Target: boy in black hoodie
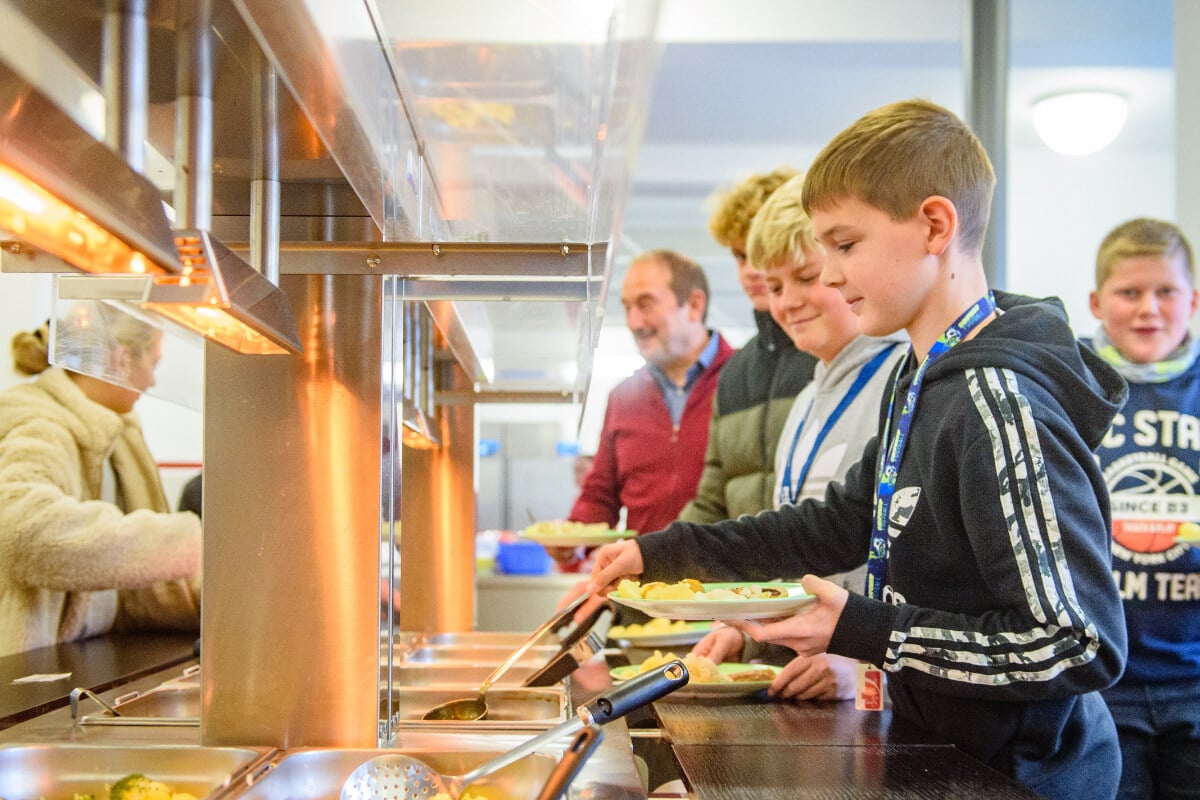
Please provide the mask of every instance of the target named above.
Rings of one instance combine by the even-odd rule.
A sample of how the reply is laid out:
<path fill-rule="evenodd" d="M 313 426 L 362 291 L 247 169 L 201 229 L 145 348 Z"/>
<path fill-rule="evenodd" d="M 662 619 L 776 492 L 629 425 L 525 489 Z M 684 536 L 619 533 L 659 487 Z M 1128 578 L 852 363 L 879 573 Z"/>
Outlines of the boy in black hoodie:
<path fill-rule="evenodd" d="M 588 590 L 602 593 L 626 574 L 661 580 L 702 578 L 735 565 L 748 581 L 798 575 L 816 600 L 794 617 L 768 623 L 731 622 L 755 639 L 787 645 L 801 654 L 833 653 L 877 664 L 887 672 L 892 711 L 1049 798 L 1113 797 L 1121 767 L 1114 724 L 1098 691 L 1114 682 L 1124 667 L 1126 644 L 1121 602 L 1111 574 L 1109 499 L 1093 453 L 1126 396 L 1124 381 L 1089 350 L 1078 346 L 1059 304 L 989 291 L 980 257 L 995 177 L 979 139 L 954 114 L 929 102 L 913 100 L 885 106 L 860 119 L 826 146 L 807 173 L 803 202 L 827 255 L 821 281 L 839 289 L 858 316 L 860 332 L 877 337 L 905 328 L 913 345 L 885 393 L 879 430 L 843 484 L 831 484 L 823 499 L 709 526 L 683 524 L 598 550 Z M 813 576 L 849 570 L 868 562 L 867 592 L 861 596 Z"/>

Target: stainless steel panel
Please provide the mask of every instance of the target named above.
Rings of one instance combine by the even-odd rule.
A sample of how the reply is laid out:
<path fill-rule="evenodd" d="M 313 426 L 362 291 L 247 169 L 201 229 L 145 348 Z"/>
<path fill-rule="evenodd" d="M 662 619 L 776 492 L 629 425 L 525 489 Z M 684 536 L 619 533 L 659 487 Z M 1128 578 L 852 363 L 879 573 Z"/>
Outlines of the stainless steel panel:
<path fill-rule="evenodd" d="M 401 629 L 411 631 L 469 630 L 474 627 L 474 560 L 475 505 L 474 480 L 476 426 L 473 406 L 440 407 L 437 416 L 437 436 L 442 446 L 435 450 L 402 449 L 401 555 L 401 600 L 398 623 Z M 436 361 L 438 388 L 454 390 L 471 388 L 474 382 L 453 362 Z"/>
<path fill-rule="evenodd" d="M 425 641 L 430 645 L 472 645 L 509 647 L 510 651 L 520 644 L 528 637 L 528 633 L 514 632 L 464 631 L 466 632 L 445 632 L 429 634 Z M 557 639 L 549 635 L 548 639 Z"/>
<path fill-rule="evenodd" d="M 160 746 L 114 747 L 71 745 L 18 745 L 0 748 L 0 789 L 7 800 L 65 800 L 75 793 L 89 793 L 101 798 L 107 797 L 106 786 L 131 773 L 138 772 L 169 785 L 176 792 L 188 792 L 202 799 L 225 785 L 233 775 L 247 768 L 266 752 L 243 748 L 216 748 L 189 746 Z"/>
<path fill-rule="evenodd" d="M 381 422 L 381 278 L 368 276 L 283 276 L 281 284 L 298 316 L 305 354 L 247 358 L 212 344 L 206 349 L 205 520 L 201 741 L 205 744 L 371 747 L 376 743 L 379 693 L 379 581 Z"/>
<path fill-rule="evenodd" d="M 403 664 L 392 668 L 391 673 L 394 684 L 398 686 L 428 686 L 433 685 L 471 687 L 477 690 L 489 673 L 495 668 L 496 664 L 427 664 Z M 519 686 L 522 681 L 538 669 L 537 665 L 515 665 L 494 685 L 501 686 Z"/>
<path fill-rule="evenodd" d="M 486 720 L 466 721 L 428 721 L 421 719 L 425 712 L 442 703 L 468 696 L 473 696 L 474 692 L 457 687 L 431 686 L 394 689 L 391 702 L 395 724 L 404 728 L 450 730 L 466 733 L 497 730 L 525 730 L 544 729 L 569 718 L 569 708 L 565 691 L 561 689 L 490 689 L 487 694 L 488 716 Z"/>
<path fill-rule="evenodd" d="M 404 654 L 404 662 L 431 662 L 435 663 L 452 662 L 482 664 L 499 664 L 512 654 L 516 647 L 464 645 L 433 645 L 422 647 Z M 556 646 L 533 646 L 515 663 L 544 665 L 560 649 Z"/>
<path fill-rule="evenodd" d="M 113 703 L 117 716 L 105 711 L 85 715 L 79 719 L 80 724 L 132 725 L 172 724 L 198 726 L 200 713 L 200 688 L 198 684 L 186 685 L 178 683 L 156 687 L 147 691 L 119 697 Z"/>
<path fill-rule="evenodd" d="M 404 733 L 405 744 L 401 748 L 384 750 L 364 749 L 352 750 L 338 749 L 304 750 L 288 753 L 255 785 L 230 796 L 248 800 L 331 800 L 338 797 L 342 786 L 354 769 L 372 757 L 391 752 L 399 752 L 417 757 L 443 775 L 460 775 L 523 741 L 523 737 L 456 736 L 431 739 Z M 534 798 L 562 752 L 558 750 L 550 754 L 535 754 L 480 781 L 478 785 L 490 787 L 488 797 Z"/>

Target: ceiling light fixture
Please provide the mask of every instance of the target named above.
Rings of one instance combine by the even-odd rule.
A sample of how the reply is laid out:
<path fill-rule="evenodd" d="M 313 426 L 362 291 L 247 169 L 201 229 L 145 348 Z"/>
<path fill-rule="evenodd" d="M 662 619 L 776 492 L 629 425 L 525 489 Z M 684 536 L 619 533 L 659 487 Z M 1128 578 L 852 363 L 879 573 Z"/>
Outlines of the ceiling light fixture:
<path fill-rule="evenodd" d="M 1033 104 L 1033 120 L 1035 129 L 1043 142 L 1053 151 L 1070 156 L 1082 156 L 1096 153 L 1113 142 L 1121 131 L 1128 117 L 1128 103 L 1124 97 L 1112 91 L 1073 91 L 1044 96 Z"/>

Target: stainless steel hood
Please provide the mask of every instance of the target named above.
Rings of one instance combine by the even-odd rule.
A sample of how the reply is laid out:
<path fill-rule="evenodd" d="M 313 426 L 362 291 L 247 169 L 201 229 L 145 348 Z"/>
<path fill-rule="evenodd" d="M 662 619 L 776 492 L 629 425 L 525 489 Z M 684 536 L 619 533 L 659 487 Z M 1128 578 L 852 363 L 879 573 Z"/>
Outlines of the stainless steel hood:
<path fill-rule="evenodd" d="M 158 190 L 119 156 L 85 130 L 37 88 L 0 59 L 0 171 L 0 222 L 7 218 L 9 231 L 0 223 L 0 239 L 14 240 L 19 244 L 4 247 L 11 256 L 0 262 L 3 271 L 74 271 L 143 274 L 180 272 L 173 237 Z M 5 202 L 28 206 L 10 216 L 3 212 Z M 70 267 L 54 258 L 43 257 L 47 252 L 63 259 Z M 23 202 L 9 193 L 24 191 Z"/>
<path fill-rule="evenodd" d="M 204 230 L 186 230 L 175 233 L 181 260 L 189 274 L 156 278 L 149 285 L 143 306 L 175 321 L 217 343 L 241 353 L 263 355 L 301 352 L 303 348 L 287 297 L 279 288 Z"/>
<path fill-rule="evenodd" d="M 263 0 L 213 0 L 212 225 L 200 225 L 244 258 L 250 240 L 254 83 L 252 66 L 261 50 L 279 77 L 279 153 L 281 274 L 344 272 L 342 254 L 363 255 L 352 271 L 401 276 L 407 296 L 426 303 L 474 382 L 476 399 L 501 401 L 530 394 L 545 399 L 578 400 L 586 393 L 628 191 L 660 47 L 654 36 L 659 8 L 655 0 L 561 0 L 550 15 L 540 0 L 431 5 L 417 0 L 305 0 L 284 4 Z M 100 93 L 102 0 L 83 0 L 67 15 L 60 4 L 34 0 L 0 0 L 0 60 L 13 64 L 77 120 L 104 103 Z M 175 2 L 146 0 L 149 52 L 147 174 L 164 198 L 172 198 L 176 153 Z M 387 245 L 443 246 L 437 268 L 389 259 Z M 567 258 L 497 258 L 497 245 L 543 252 L 568 244 Z M 58 90 L 70 74 L 73 92 Z M 372 262 L 374 244 L 386 247 Z"/>

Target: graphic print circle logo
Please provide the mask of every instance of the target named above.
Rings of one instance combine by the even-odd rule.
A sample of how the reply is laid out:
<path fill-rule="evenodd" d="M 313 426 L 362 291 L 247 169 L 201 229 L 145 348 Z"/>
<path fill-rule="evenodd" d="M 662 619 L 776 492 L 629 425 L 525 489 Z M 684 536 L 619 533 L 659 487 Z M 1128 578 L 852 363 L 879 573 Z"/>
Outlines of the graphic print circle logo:
<path fill-rule="evenodd" d="M 1175 459 L 1164 459 L 1148 453 L 1131 455 L 1111 465 L 1105 477 L 1109 487 L 1114 520 L 1113 537 L 1117 544 L 1137 553 L 1161 553 L 1173 547 L 1181 519 L 1177 517 L 1151 514 L 1141 519 L 1129 511 L 1149 506 L 1161 507 L 1174 497 L 1178 502 L 1193 495 L 1196 475 L 1190 468 Z"/>

